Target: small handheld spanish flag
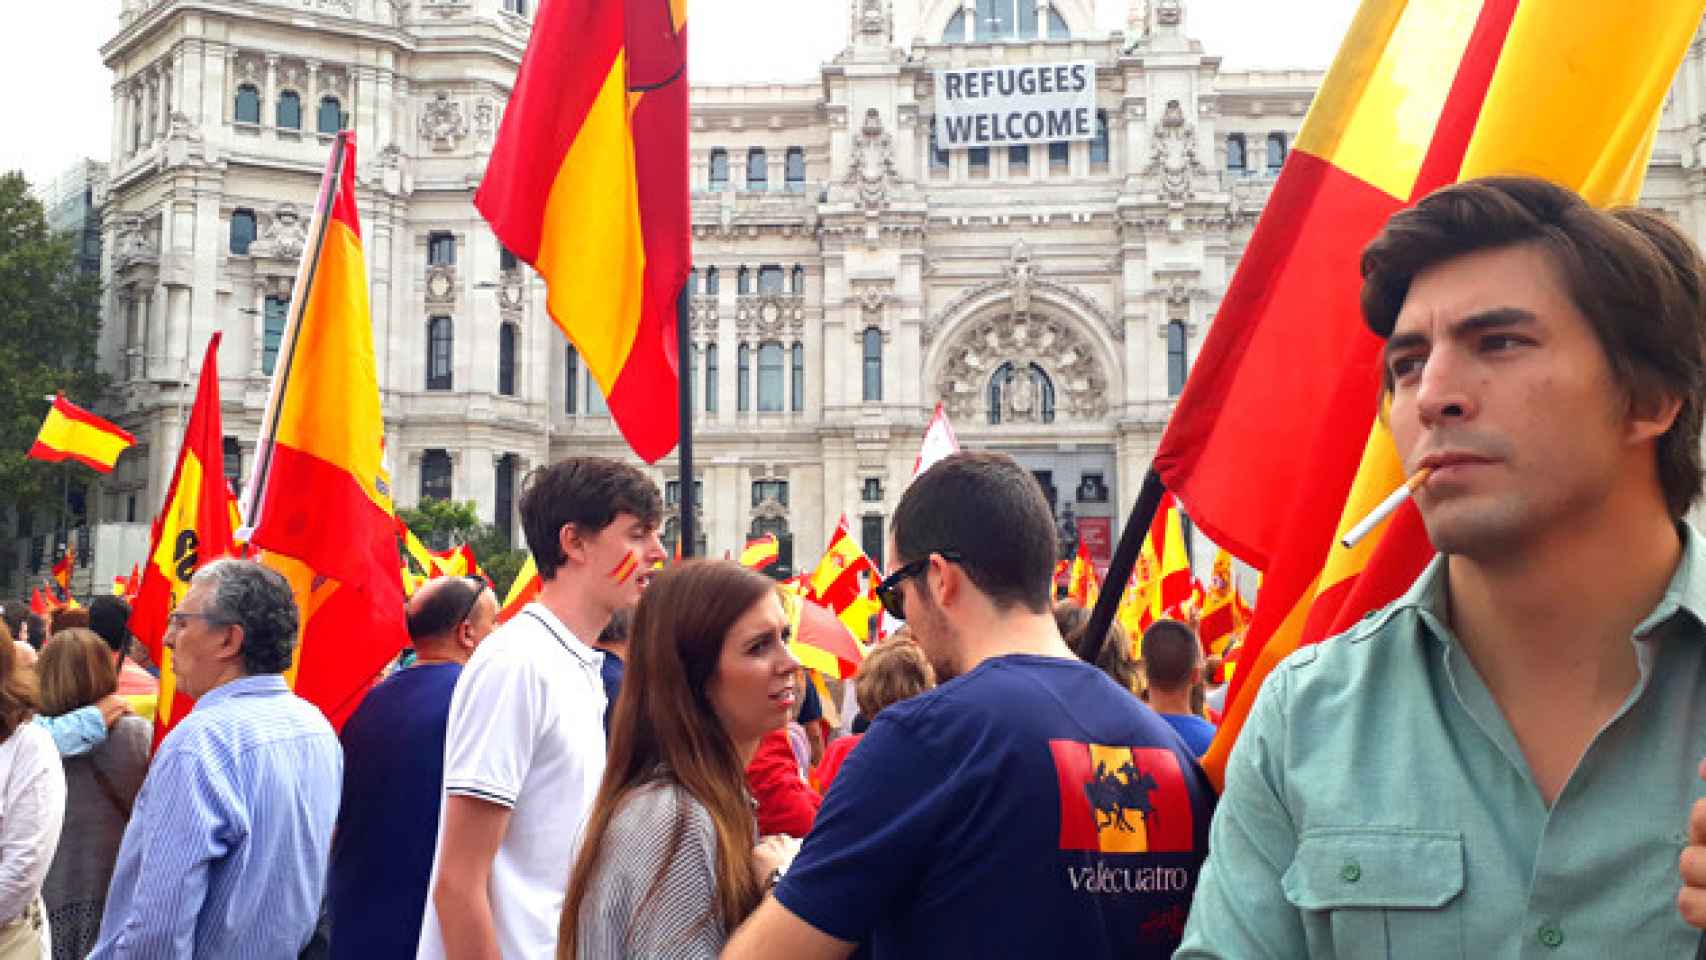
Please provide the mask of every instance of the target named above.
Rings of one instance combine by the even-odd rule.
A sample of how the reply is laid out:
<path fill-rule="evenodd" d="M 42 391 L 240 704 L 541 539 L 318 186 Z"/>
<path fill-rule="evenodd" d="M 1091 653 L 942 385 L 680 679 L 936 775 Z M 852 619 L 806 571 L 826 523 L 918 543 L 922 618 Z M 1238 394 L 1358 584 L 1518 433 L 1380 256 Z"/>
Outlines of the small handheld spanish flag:
<path fill-rule="evenodd" d="M 118 457 L 135 442 L 135 437 L 125 430 L 70 403 L 60 394 L 56 394 L 53 404 L 29 453 L 28 458 L 52 462 L 73 460 L 103 473 L 110 473 Z"/>

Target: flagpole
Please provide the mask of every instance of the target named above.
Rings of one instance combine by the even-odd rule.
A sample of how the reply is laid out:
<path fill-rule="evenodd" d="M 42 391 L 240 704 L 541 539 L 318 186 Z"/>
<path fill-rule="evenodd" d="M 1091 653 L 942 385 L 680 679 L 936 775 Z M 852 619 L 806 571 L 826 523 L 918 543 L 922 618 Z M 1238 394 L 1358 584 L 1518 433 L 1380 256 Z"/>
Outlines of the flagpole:
<path fill-rule="evenodd" d="M 1158 474 L 1152 469 L 1147 472 L 1112 559 L 1101 591 L 1085 630 L 1086 637 L 1103 637 L 1112 622 L 1146 536 L 1161 503 L 1166 488 Z"/>
<path fill-rule="evenodd" d="M 690 285 L 684 283 L 678 295 L 676 312 L 677 328 L 679 429 L 678 447 L 680 506 L 677 545 L 680 557 L 687 558 L 694 556 L 696 511 L 692 445 L 693 435 L 693 398 L 691 388 L 694 374 L 689 325 L 690 303 Z"/>

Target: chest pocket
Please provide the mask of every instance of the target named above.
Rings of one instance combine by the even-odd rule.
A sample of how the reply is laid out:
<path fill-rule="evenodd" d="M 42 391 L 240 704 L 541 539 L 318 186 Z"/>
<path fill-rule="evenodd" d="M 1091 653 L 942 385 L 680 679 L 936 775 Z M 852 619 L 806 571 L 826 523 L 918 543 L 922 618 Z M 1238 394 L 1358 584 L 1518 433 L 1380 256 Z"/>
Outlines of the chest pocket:
<path fill-rule="evenodd" d="M 1371 958 L 1441 958 L 1465 956 L 1460 898 L 1465 882 L 1463 843 L 1460 833 L 1389 827 L 1307 829 L 1300 838 L 1294 860 L 1282 877 L 1282 890 L 1288 901 L 1299 910 L 1312 957 Z"/>

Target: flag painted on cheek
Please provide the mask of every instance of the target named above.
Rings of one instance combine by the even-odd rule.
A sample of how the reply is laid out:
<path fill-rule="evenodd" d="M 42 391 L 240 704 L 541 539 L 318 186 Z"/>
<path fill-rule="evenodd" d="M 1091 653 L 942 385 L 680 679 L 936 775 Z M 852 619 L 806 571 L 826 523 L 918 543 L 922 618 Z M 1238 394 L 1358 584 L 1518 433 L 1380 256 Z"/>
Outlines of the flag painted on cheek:
<path fill-rule="evenodd" d="M 606 575 L 618 584 L 625 584 L 639 568 L 639 560 L 635 551 L 629 549 L 619 563 Z"/>

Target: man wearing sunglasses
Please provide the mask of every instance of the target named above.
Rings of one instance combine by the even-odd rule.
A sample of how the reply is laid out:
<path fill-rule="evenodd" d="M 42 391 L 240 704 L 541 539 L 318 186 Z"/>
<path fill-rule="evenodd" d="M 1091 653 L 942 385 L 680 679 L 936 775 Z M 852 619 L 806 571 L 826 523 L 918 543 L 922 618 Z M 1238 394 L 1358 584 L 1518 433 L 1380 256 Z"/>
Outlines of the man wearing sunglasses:
<path fill-rule="evenodd" d="M 1005 454 L 959 453 L 924 472 L 905 493 L 891 524 L 894 566 L 878 589 L 888 613 L 905 621 L 942 681 L 936 689 L 882 710 L 842 768 L 799 855 L 763 904 L 731 940 L 723 957 L 842 958 L 864 943 L 873 957 L 946 956 L 1169 957 L 1178 944 L 1205 849 L 1212 804 L 1210 787 L 1181 740 L 1163 720 L 1096 668 L 1075 658 L 1060 637 L 1050 609 L 1056 544 L 1052 513 L 1033 477 Z"/>
<path fill-rule="evenodd" d="M 332 959 L 411 956 L 417 947 L 435 849 L 447 725 L 453 691 L 469 657 L 494 628 L 498 611 L 497 597 L 482 577 L 429 579 L 409 600 L 405 616 L 417 660 L 373 689 L 345 725 L 341 737 L 346 758 L 343 794 L 328 876 L 328 900 Z"/>

